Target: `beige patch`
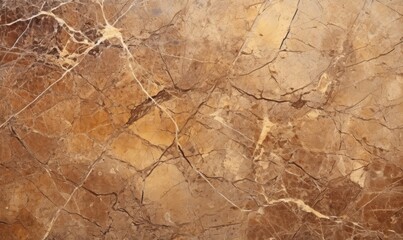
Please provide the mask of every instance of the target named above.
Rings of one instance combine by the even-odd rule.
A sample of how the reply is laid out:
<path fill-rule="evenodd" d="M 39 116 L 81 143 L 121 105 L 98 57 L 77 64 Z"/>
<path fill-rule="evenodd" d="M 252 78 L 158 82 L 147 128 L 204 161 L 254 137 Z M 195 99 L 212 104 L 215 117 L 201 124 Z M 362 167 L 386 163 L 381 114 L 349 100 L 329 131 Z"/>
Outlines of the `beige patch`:
<path fill-rule="evenodd" d="M 113 155 L 122 160 L 132 165 L 138 169 L 143 169 L 148 166 L 149 166 L 153 163 L 159 158 L 162 153 L 160 149 L 156 148 L 144 143 L 144 142 L 136 136 L 124 133 L 117 137 L 111 146 L 111 151 Z"/>

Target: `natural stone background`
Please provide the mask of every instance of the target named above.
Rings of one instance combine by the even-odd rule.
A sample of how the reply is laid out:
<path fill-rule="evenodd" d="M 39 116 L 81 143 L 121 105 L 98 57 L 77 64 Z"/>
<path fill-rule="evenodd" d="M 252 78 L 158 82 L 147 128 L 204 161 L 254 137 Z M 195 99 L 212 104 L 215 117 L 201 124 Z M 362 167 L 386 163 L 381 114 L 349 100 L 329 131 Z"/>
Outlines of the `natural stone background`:
<path fill-rule="evenodd" d="M 60 0 L 0 0 L 0 239 L 393 239 L 403 239 L 403 87 L 402 46 L 403 36 L 403 2 L 399 0 L 258 0 Z"/>

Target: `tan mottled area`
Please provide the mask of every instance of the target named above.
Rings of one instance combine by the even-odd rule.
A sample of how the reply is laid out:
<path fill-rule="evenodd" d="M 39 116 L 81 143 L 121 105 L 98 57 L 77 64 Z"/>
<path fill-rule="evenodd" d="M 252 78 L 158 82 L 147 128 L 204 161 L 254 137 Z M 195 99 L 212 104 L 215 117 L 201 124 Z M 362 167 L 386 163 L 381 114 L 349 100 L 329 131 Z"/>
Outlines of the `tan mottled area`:
<path fill-rule="evenodd" d="M 403 64 L 402 52 L 403 30 L 403 2 L 398 0 L 317 1 L 299 0 L 195 0 L 183 1 L 149 0 L 50 0 L 0 1 L 0 240 L 33 239 L 301 239 L 403 239 Z"/>

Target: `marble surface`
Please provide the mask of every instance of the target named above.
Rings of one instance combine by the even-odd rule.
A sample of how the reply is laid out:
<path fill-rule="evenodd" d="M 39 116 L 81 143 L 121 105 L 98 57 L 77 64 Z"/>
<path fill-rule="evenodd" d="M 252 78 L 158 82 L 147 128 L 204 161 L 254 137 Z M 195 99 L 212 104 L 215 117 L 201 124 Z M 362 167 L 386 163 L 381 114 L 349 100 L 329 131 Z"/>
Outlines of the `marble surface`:
<path fill-rule="evenodd" d="M 402 52 L 403 30 L 403 2 L 399 0 L 155 0 L 0 0 L 0 239 L 290 239 L 403 239 L 403 81 Z"/>

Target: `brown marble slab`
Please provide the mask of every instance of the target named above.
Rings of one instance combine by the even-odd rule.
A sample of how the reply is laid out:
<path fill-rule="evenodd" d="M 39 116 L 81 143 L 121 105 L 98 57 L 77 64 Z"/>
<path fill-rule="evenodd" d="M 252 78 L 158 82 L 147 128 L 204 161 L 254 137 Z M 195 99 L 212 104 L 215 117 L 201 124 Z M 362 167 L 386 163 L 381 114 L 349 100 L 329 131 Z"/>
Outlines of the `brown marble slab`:
<path fill-rule="evenodd" d="M 403 2 L 399 0 L 233 0 L 0 0 L 0 239 L 235 239 L 403 239 Z"/>

